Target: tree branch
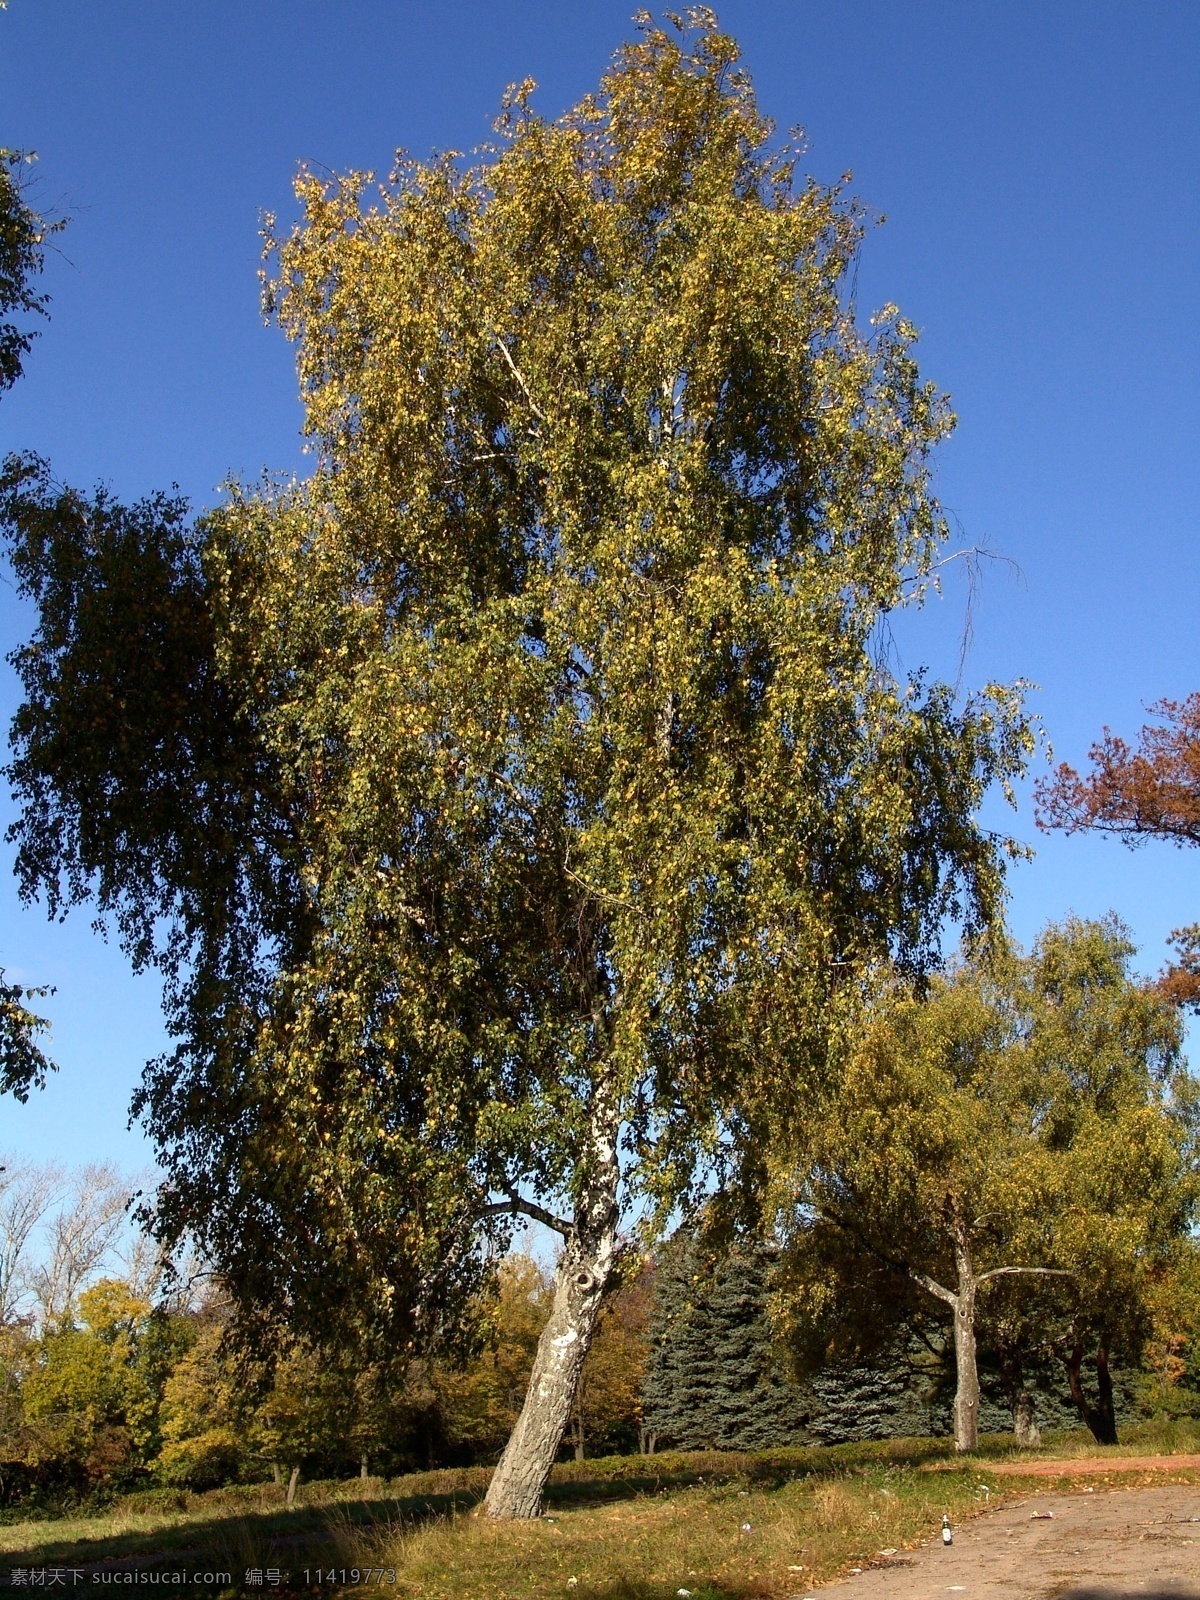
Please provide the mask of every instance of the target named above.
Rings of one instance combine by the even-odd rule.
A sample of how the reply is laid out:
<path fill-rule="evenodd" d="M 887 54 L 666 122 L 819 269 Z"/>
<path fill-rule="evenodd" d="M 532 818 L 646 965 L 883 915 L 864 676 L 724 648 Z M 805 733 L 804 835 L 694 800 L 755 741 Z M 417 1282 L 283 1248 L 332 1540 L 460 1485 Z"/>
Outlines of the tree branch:
<path fill-rule="evenodd" d="M 926 1274 L 912 1267 L 904 1267 L 903 1269 L 911 1279 L 930 1293 L 954 1308 L 958 1303 L 958 1295 L 947 1289 Z"/>
<path fill-rule="evenodd" d="M 556 1216 L 544 1207 L 513 1193 L 506 1201 L 489 1204 L 484 1210 L 483 1216 L 491 1216 L 507 1213 L 515 1215 L 522 1214 L 557 1232 L 565 1238 L 569 1238 L 574 1230 L 572 1224 Z"/>
<path fill-rule="evenodd" d="M 977 1276 L 975 1281 L 978 1285 L 999 1276 L 1010 1275 L 1076 1276 L 1074 1272 L 1067 1269 L 1053 1269 L 1037 1267 L 1006 1266 L 990 1270 Z"/>
<path fill-rule="evenodd" d="M 936 1297 L 953 1307 L 958 1303 L 956 1295 L 902 1259 L 894 1257 L 874 1244 L 854 1223 L 822 1208 L 819 1214 L 823 1219 L 854 1235 L 865 1250 L 891 1269 L 911 1279 Z"/>
<path fill-rule="evenodd" d="M 493 334 L 498 346 L 512 374 L 516 380 L 525 396 L 532 411 L 539 420 L 546 421 L 545 415 L 534 399 L 525 378 L 515 363 L 503 339 L 499 334 Z"/>

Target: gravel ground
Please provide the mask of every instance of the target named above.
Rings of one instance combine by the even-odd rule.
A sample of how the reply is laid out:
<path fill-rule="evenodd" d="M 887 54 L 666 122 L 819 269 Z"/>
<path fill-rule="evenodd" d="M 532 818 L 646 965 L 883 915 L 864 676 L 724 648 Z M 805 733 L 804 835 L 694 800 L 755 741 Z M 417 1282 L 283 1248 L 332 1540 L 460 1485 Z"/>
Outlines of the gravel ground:
<path fill-rule="evenodd" d="M 1200 1600 L 1200 1485 L 1038 1494 L 960 1525 L 949 1548 L 935 1542 L 820 1590 L 820 1600 L 948 1600 L 952 1594 L 967 1600 Z"/>

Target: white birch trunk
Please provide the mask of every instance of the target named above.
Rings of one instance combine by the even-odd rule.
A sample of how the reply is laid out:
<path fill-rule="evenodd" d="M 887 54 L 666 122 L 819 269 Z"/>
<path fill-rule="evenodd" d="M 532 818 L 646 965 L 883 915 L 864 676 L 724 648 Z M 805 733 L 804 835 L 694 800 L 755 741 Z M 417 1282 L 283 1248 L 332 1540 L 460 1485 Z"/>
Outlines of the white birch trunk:
<path fill-rule="evenodd" d="M 540 1339 L 523 1408 L 492 1479 L 482 1510 L 492 1518 L 531 1518 L 539 1515 L 545 1487 L 568 1425 L 583 1366 L 617 1249 L 617 1196 L 618 1170 L 615 1119 L 593 1116 L 590 1179 L 557 1270 L 552 1312 Z"/>

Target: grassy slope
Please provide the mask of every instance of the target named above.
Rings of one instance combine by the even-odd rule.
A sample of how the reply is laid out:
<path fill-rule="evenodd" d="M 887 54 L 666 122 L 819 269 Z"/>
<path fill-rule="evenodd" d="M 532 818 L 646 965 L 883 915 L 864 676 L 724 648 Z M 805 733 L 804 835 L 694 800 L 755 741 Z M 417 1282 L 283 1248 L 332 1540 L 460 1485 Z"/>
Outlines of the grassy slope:
<path fill-rule="evenodd" d="M 528 1524 L 492 1524 L 469 1514 L 487 1482 L 486 1468 L 421 1474 L 391 1481 L 307 1486 L 294 1510 L 282 1509 L 272 1486 L 182 1497 L 176 1510 L 146 1510 L 147 1497 L 133 1497 L 104 1517 L 0 1527 L 0 1583 L 14 1566 L 83 1565 L 114 1558 L 169 1567 L 205 1565 L 241 1573 L 249 1566 L 393 1569 L 395 1577 L 383 1588 L 422 1600 L 671 1600 L 684 1587 L 700 1600 L 807 1594 L 822 1581 L 935 1535 L 944 1511 L 955 1521 L 1029 1490 L 1029 1480 L 988 1476 L 988 1461 L 1014 1457 L 1009 1440 L 994 1439 L 972 1458 L 954 1459 L 945 1441 L 915 1440 L 749 1454 L 679 1454 L 565 1464 L 556 1469 L 544 1519 Z M 1200 1430 L 1176 1427 L 1170 1436 L 1148 1427 L 1129 1431 L 1114 1456 L 1200 1449 Z M 1055 1456 L 1098 1454 L 1085 1434 L 1051 1440 Z"/>

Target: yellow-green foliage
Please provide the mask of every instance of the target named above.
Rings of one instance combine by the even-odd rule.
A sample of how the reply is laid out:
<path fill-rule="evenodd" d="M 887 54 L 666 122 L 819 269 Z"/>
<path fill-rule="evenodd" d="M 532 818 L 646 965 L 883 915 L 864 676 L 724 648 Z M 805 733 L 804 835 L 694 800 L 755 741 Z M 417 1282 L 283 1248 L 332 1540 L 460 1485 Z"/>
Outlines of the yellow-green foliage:
<path fill-rule="evenodd" d="M 19 1429 L 9 1429 L 10 1456 L 33 1468 L 54 1468 L 58 1473 L 80 1471 L 89 1479 L 100 1479 L 132 1463 L 144 1464 L 157 1448 L 158 1393 L 164 1366 L 177 1356 L 186 1337 L 165 1337 L 150 1304 L 119 1280 L 103 1280 L 81 1294 L 71 1313 L 21 1346 L 13 1400 L 22 1420 Z"/>
<path fill-rule="evenodd" d="M 962 1228 L 980 1287 L 977 1314 L 984 1335 L 1031 1355 L 1101 1335 L 1136 1366 L 1144 1341 L 1173 1298 L 1165 1288 L 1189 1261 L 1186 1235 L 1197 1205 L 1195 1086 L 1181 1058 L 1178 1014 L 1130 971 L 1133 948 L 1120 924 L 1071 921 L 1046 931 L 1028 957 L 993 949 L 937 978 L 923 997 L 899 984 L 872 998 L 848 1047 L 825 1113 L 806 1120 L 777 1171 L 790 1247 L 777 1304 L 810 1362 L 834 1348 L 860 1348 L 906 1313 L 939 1309 L 919 1281 L 922 1275 L 956 1287 L 956 1233 Z M 1057 1276 L 1015 1273 L 1016 1268 L 1046 1269 Z"/>
<path fill-rule="evenodd" d="M 197 526 L 164 497 L 131 508 L 61 490 L 44 462 L 11 463 L 0 500 L 19 583 L 40 614 L 37 638 L 15 657 L 27 696 L 15 722 L 19 871 L 56 906 L 96 894 L 137 960 L 162 963 L 177 1050 L 151 1067 L 138 1105 L 160 1145 L 163 1227 L 198 1238 L 254 1319 L 281 1308 L 314 1335 L 377 1333 L 388 1350 L 448 1329 L 477 1290 L 520 1197 L 571 1212 L 593 1173 L 597 1137 L 625 1139 L 621 1207 L 662 1215 L 740 1155 L 756 1176 L 761 1103 L 810 1095 L 837 1000 L 857 968 L 889 950 L 927 966 L 947 911 L 977 927 L 996 914 L 1006 846 L 975 820 L 984 793 L 1020 772 L 1032 742 L 1017 688 L 970 696 L 886 671 L 875 645 L 885 618 L 921 596 L 946 526 L 932 489 L 931 453 L 953 425 L 947 399 L 917 371 L 914 327 L 888 305 L 860 324 L 848 290 L 865 214 L 841 187 L 808 182 L 758 106 L 735 43 L 703 8 L 661 28 L 644 21 L 591 95 L 555 121 L 538 113 L 530 83 L 509 92 L 493 148 L 474 160 L 401 161 L 390 178 L 300 176 L 297 227 L 270 237 L 267 302 L 295 348 L 315 471 L 305 482 L 239 485 Z"/>
<path fill-rule="evenodd" d="M 232 1363 L 223 1356 L 221 1327 L 215 1325 L 205 1330 L 172 1372 L 164 1389 L 162 1413 L 162 1448 L 158 1464 L 167 1482 L 188 1483 L 202 1487 L 239 1477 L 247 1449 L 240 1418 L 244 1407 Z"/>

